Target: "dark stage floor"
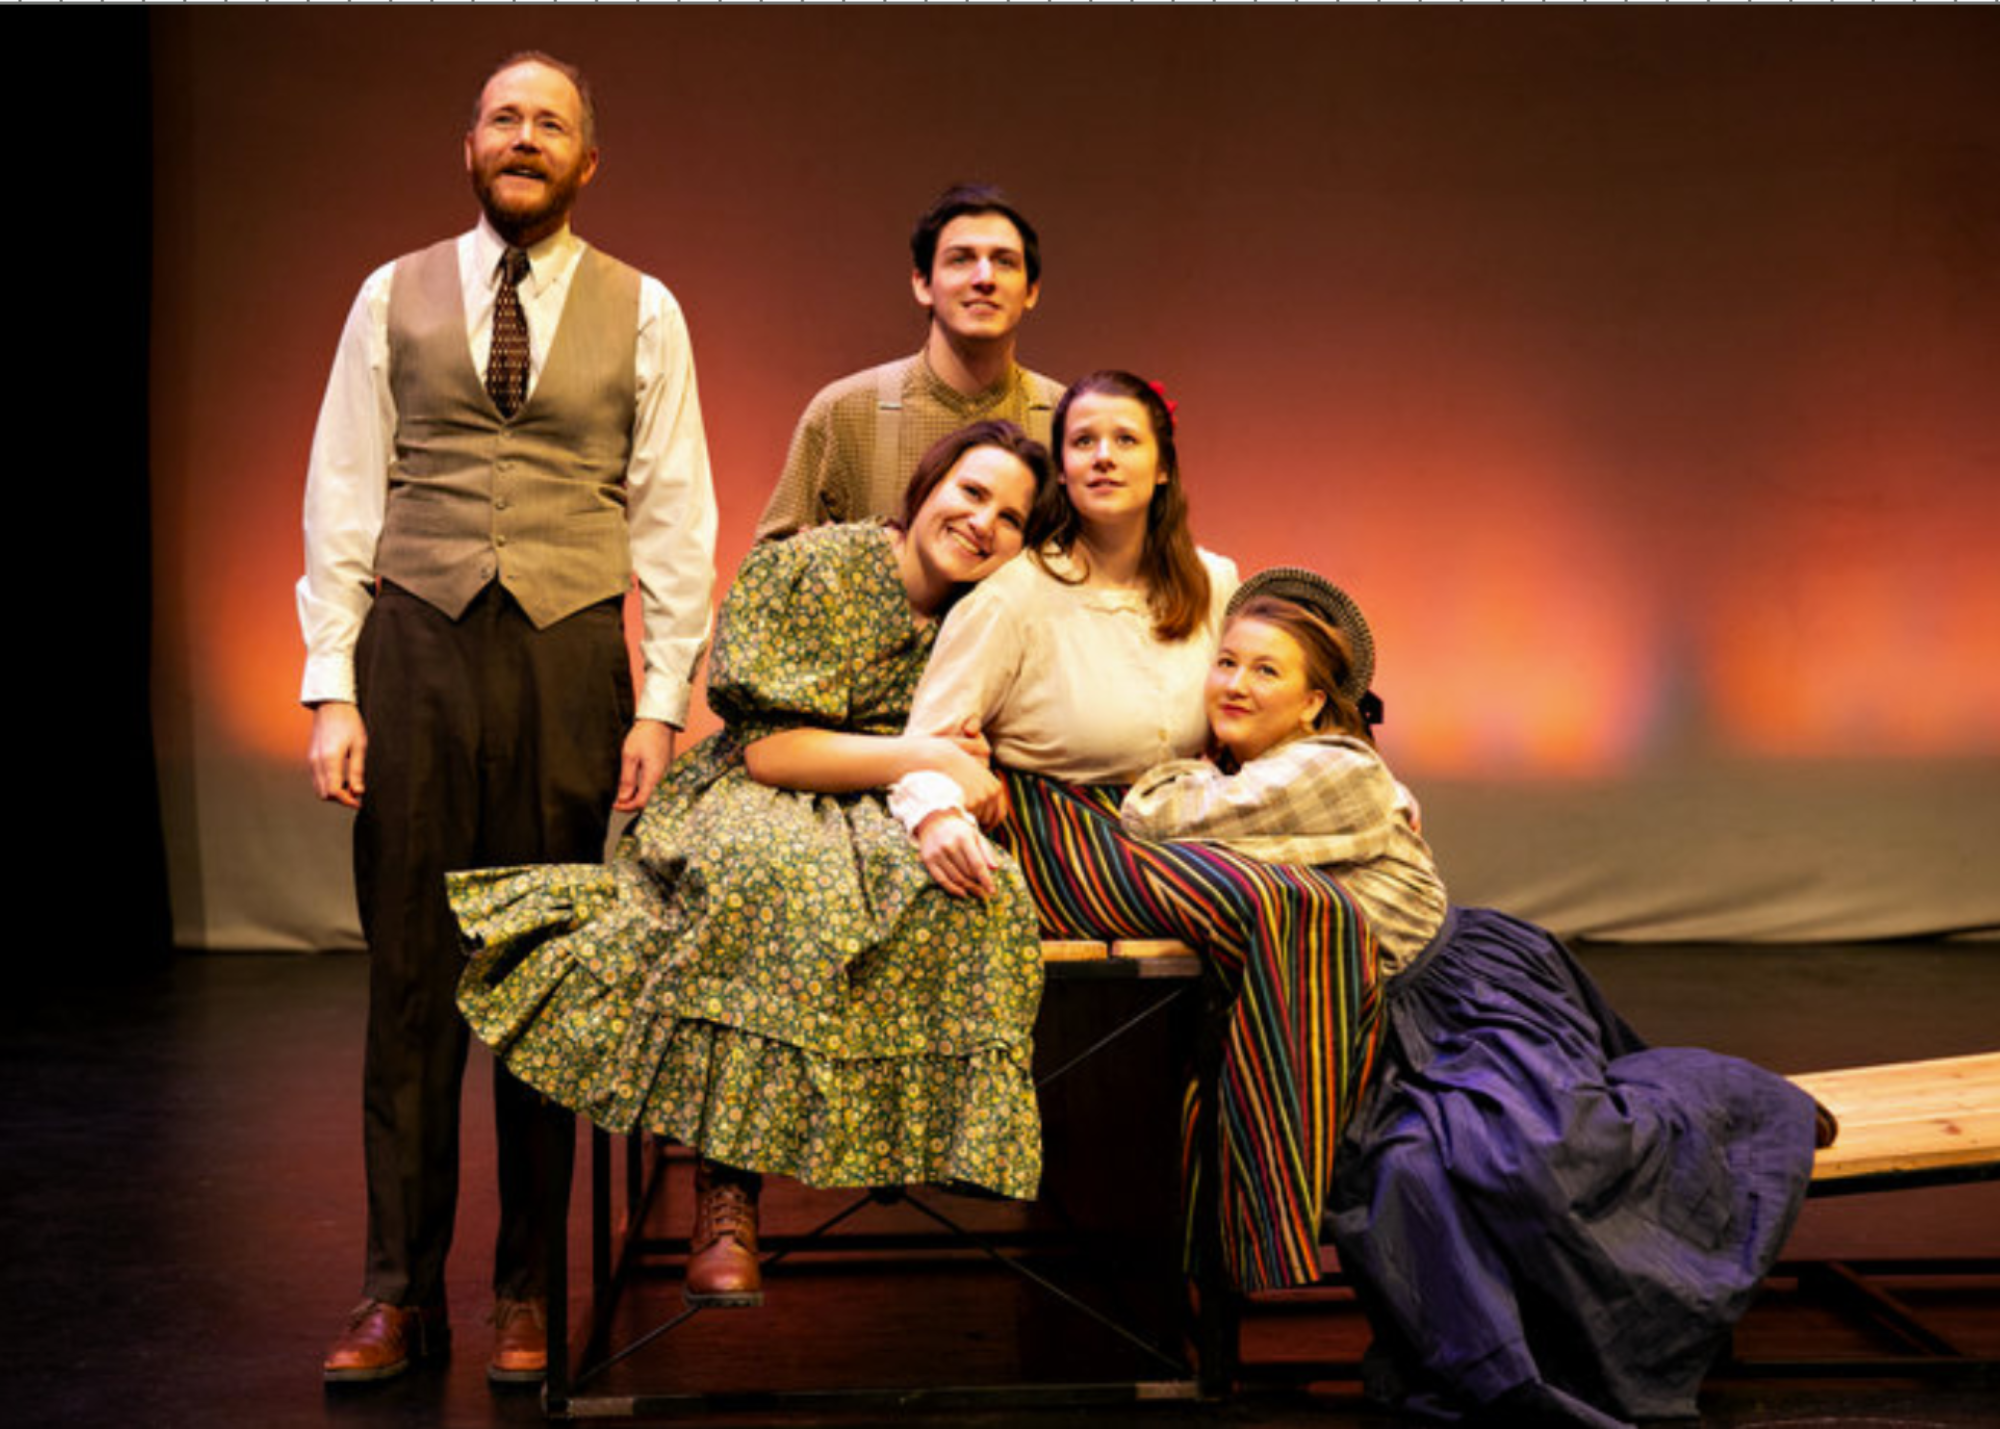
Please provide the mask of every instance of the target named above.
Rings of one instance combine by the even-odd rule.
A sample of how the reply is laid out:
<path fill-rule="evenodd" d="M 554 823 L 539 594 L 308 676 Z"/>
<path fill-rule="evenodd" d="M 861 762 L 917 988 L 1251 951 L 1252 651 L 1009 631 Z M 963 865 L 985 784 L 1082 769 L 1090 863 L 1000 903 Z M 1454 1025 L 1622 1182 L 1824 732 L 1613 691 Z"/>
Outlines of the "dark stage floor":
<path fill-rule="evenodd" d="M 480 1176 L 492 1156 L 483 1062 L 475 1055 L 467 1125 L 468 1188 L 451 1279 L 458 1349 L 449 1364 L 362 1391 L 325 1392 L 317 1358 L 357 1293 L 361 1229 L 357 1082 L 366 966 L 360 957 L 183 957 L 155 978 L 104 980 L 1 1013 L 0 1289 L 5 1307 L 0 1425 L 478 1426 L 540 1422 L 536 1395 L 491 1393 L 484 1381 L 487 1248 L 494 1212 Z M 1790 1071 L 1988 1050 L 2000 1045 L 2000 946 L 1905 944 L 1805 949 L 1692 947 L 1585 950 L 1585 958 L 1621 1010 L 1655 1043 L 1700 1042 Z M 695 1355 L 737 1385 L 794 1374 L 863 1373 L 867 1361 L 964 1375 L 1022 1354 L 1038 1332 L 1008 1296 L 937 1265 L 845 1280 L 801 1263 L 774 1275 L 767 1310 L 708 1317 L 648 1352 L 660 1366 Z M 1726 1426 L 2000 1425 L 2000 1381 L 1933 1383 L 1907 1378 L 1730 1378 L 1715 1379 L 1703 1395 L 1703 1424 Z M 2000 1256 L 2000 1182 L 1810 1202 L 1788 1251 L 1794 1257 Z M 1042 1426 L 1152 1424 L 1370 1426 L 1397 1422 L 1364 1406 L 1355 1382 L 1334 1380 L 1301 1389 L 1257 1389 L 1228 1404 L 894 1415 L 898 1422 Z M 1738 1333 L 1739 1353 L 1764 1360 L 1870 1343 L 1776 1281 Z M 1255 1353 L 1352 1357 L 1365 1339 L 1351 1308 L 1260 1316 L 1247 1339 Z M 1905 1287 L 1965 1349 L 2000 1356 L 2000 1283 L 1989 1277 L 1964 1290 L 1913 1282 Z M 870 1411 L 754 1415 L 734 1422 L 867 1424 L 892 1416 Z M 955 1300 L 1000 1328 L 968 1332 L 939 1313 Z M 659 1280 L 638 1291 L 641 1310 L 677 1304 L 676 1286 Z M 773 1214 L 808 1217 L 816 1205 L 796 1202 Z"/>

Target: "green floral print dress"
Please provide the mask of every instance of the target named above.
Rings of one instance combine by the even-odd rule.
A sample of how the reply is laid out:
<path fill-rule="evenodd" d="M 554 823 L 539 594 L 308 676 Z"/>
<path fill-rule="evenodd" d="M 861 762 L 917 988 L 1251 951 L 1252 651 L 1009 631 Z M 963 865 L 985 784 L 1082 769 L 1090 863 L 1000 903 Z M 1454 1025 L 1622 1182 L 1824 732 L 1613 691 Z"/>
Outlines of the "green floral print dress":
<path fill-rule="evenodd" d="M 899 734 L 936 628 L 910 610 L 885 526 L 826 526 L 753 549 L 721 611 L 708 699 L 727 727 L 677 759 L 611 863 L 484 870 L 450 876 L 451 905 L 475 948 L 458 1000 L 472 1028 L 521 1080 L 615 1133 L 643 1126 L 728 1165 L 789 1176 L 816 1187 L 965 1182 L 1013 1197 L 1032 1197 L 1040 1175 L 1039 1121 L 1030 1077 L 1031 1031 L 1041 987 L 1036 915 L 1017 867 L 1005 861 L 992 899 L 952 898 L 934 883 L 879 792 L 830 796 L 763 786 L 746 772 L 742 750 L 761 736 L 803 725 L 868 734 Z"/>

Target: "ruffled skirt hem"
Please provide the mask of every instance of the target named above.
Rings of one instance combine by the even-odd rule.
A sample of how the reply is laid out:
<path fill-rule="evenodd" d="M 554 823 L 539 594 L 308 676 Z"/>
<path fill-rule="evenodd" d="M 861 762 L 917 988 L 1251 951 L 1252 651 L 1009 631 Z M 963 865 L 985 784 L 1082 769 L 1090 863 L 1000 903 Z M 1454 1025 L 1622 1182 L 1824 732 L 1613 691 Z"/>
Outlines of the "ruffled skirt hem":
<path fill-rule="evenodd" d="M 760 1029 L 688 1014 L 662 984 L 671 978 L 671 940 L 652 901 L 634 897 L 630 881 L 646 877 L 631 865 L 568 865 L 453 876 L 453 900 L 466 933 L 480 943 L 460 983 L 458 1003 L 472 1030 L 521 1081 L 615 1134 L 645 1128 L 734 1167 L 787 1176 L 816 1188 L 960 1182 L 1016 1198 L 1033 1198 L 1040 1178 L 1040 1134 L 1028 1036 L 1011 1043 L 984 1033 L 952 1039 L 904 1037 L 911 1045 L 886 1055 L 832 1055 Z"/>

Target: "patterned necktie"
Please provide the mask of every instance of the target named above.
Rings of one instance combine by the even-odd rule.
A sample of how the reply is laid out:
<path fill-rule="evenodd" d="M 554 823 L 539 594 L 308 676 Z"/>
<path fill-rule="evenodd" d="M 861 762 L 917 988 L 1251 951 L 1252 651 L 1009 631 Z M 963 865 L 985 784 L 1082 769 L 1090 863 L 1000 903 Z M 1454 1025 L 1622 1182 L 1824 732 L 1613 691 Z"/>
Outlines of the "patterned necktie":
<path fill-rule="evenodd" d="M 529 345 L 527 327 L 517 288 L 530 269 L 528 254 L 518 247 L 508 247 L 503 258 L 501 280 L 495 301 L 486 387 L 503 417 L 512 418 L 526 398 L 529 366 Z"/>

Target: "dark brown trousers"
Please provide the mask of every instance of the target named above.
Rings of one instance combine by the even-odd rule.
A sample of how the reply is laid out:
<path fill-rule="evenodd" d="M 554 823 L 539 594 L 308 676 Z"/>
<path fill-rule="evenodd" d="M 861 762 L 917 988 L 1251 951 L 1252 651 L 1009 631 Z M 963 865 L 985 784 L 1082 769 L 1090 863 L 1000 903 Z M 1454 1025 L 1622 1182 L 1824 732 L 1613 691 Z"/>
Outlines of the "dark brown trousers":
<path fill-rule="evenodd" d="M 372 963 L 364 1083 L 364 1136 L 369 1209 L 365 1295 L 398 1305 L 441 1305 L 458 1192 L 461 1085 L 469 1042 L 454 996 L 465 957 L 446 899 L 444 874 L 458 869 L 544 862 L 596 862 L 601 858 L 633 697 L 619 602 L 605 602 L 538 631 L 499 585 L 489 585 L 455 621 L 399 587 L 384 585 L 364 625 L 356 653 L 360 706 L 368 738 L 362 807 L 355 829 L 356 886 Z M 573 1119 L 495 1065 L 494 1082 L 500 1221 L 493 1276 L 496 1294 L 517 1298 L 543 1293 L 547 1219 L 538 1191 L 547 1175 L 566 1185 L 574 1143 Z"/>

